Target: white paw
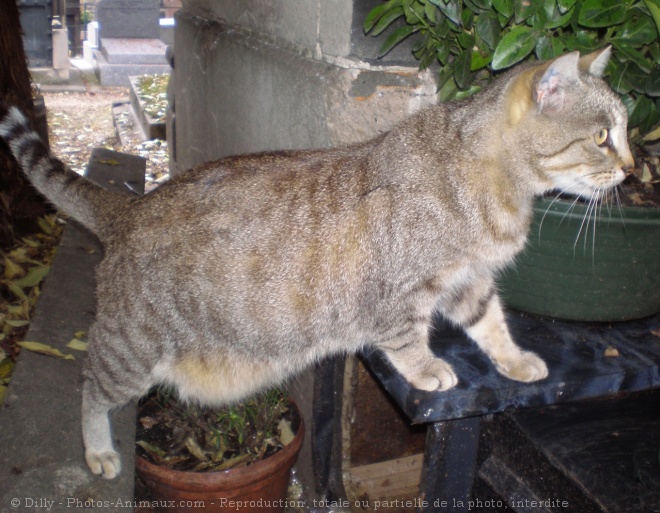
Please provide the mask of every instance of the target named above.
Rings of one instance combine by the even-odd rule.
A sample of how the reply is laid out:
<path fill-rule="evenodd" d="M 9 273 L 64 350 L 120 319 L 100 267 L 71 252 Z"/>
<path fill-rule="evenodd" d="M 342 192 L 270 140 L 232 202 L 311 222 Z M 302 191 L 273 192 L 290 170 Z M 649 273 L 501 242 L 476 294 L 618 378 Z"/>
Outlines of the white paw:
<path fill-rule="evenodd" d="M 88 466 L 93 474 L 100 475 L 106 479 L 113 479 L 119 475 L 121 471 L 121 460 L 119 455 L 116 451 L 112 450 L 97 452 L 89 450 L 85 454 L 85 458 Z"/>
<path fill-rule="evenodd" d="M 544 361 L 532 352 L 520 352 L 518 356 L 507 361 L 503 361 L 495 362 L 497 368 L 499 372 L 510 379 L 522 382 L 534 382 L 548 377 L 548 369 Z"/>
<path fill-rule="evenodd" d="M 451 366 L 441 359 L 436 358 L 429 362 L 426 366 L 423 371 L 415 375 L 408 377 L 409 381 L 415 388 L 427 391 L 444 391 L 453 387 L 458 383 L 458 379 Z"/>

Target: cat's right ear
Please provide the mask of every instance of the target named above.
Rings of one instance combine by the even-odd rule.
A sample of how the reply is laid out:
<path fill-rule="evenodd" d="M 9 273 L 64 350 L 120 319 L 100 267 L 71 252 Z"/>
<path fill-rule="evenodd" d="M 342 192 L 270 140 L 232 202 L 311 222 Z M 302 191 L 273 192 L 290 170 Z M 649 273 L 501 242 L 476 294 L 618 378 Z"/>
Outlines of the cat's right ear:
<path fill-rule="evenodd" d="M 534 90 L 532 91 L 534 100 L 538 108 L 539 112 L 559 111 L 564 107 L 566 99 L 565 90 L 568 85 L 578 80 L 579 72 L 578 68 L 579 52 L 572 52 L 555 59 L 549 63 L 545 69 L 541 71 L 541 76 L 535 81 Z"/>

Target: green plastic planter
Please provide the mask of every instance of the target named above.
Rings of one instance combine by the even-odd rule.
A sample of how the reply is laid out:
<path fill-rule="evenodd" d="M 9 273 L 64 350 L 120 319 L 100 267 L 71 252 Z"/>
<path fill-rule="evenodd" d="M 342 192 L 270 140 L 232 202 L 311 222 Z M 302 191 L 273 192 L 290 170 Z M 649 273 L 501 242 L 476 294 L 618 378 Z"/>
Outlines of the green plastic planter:
<path fill-rule="evenodd" d="M 629 207 L 622 208 L 601 206 L 598 221 L 584 221 L 587 205 L 575 204 L 571 201 L 542 198 L 535 205 L 534 219 L 525 251 L 518 257 L 515 266 L 505 272 L 500 281 L 501 296 L 508 306 L 525 312 L 563 319 L 589 321 L 622 321 L 646 317 L 660 312 L 660 209 Z"/>

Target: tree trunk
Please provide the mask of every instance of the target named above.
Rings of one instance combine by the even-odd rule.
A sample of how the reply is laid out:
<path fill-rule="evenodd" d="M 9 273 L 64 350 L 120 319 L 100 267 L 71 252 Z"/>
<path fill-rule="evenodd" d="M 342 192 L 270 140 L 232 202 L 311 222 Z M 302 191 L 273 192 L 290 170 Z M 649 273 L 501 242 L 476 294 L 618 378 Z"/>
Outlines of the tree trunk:
<path fill-rule="evenodd" d="M 0 248 L 5 248 L 11 245 L 15 237 L 37 230 L 37 219 L 46 212 L 46 203 L 27 182 L 5 144 L 0 142 Z M 35 108 L 32 97 L 31 81 L 23 45 L 19 13 L 16 0 L 0 0 L 0 100 L 9 105 L 15 105 L 22 109 L 31 119 L 35 127 Z M 42 129 L 38 132 L 47 138 L 47 132 Z"/>

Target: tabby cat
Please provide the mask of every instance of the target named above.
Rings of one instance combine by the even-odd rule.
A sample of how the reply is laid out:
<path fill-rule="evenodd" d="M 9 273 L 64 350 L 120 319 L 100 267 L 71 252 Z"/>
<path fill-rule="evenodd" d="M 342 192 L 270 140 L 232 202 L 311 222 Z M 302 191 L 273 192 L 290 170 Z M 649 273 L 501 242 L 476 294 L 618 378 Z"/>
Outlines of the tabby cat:
<path fill-rule="evenodd" d="M 105 191 L 69 170 L 47 150 L 17 108 L 0 110 L 0 135 L 6 142 L 36 188 L 57 205 L 99 236 L 106 254 L 97 271 L 97 316 L 90 333 L 82 403 L 85 456 L 91 471 L 110 479 L 120 473 L 120 459 L 113 447 L 108 413 L 160 384 L 176 385 L 181 397 L 213 405 L 235 401 L 279 382 L 327 355 L 353 353 L 368 345 L 382 350 L 393 366 L 417 389 L 445 391 L 457 384 L 457 377 L 449 364 L 433 355 L 427 344 L 434 311 L 462 327 L 505 377 L 525 383 L 545 378 L 549 371 L 538 355 L 521 350 L 511 339 L 493 279 L 525 245 L 535 196 L 556 189 L 597 200 L 622 181 L 633 163 L 626 138 L 627 110 L 600 77 L 611 55 L 608 48 L 580 58 L 577 52 L 512 70 L 472 99 L 429 107 L 373 140 L 345 147 L 306 151 L 282 151 L 231 157 L 197 166 L 142 198 Z"/>

